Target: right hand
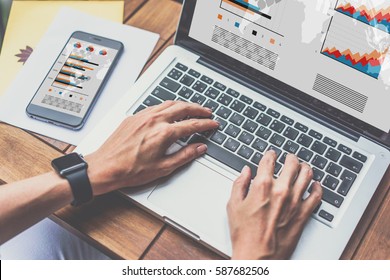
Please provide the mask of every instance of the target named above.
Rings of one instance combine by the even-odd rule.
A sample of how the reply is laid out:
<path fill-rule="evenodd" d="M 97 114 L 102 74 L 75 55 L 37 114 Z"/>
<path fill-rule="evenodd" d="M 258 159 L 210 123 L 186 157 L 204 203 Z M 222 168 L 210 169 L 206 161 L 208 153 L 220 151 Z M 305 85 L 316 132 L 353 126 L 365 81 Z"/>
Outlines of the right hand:
<path fill-rule="evenodd" d="M 230 200 L 227 207 L 233 250 L 232 259 L 286 259 L 291 256 L 298 242 L 306 223 L 314 210 L 321 200 L 322 194 L 322 189 L 319 183 L 315 181 L 311 194 L 303 201 L 302 197 L 312 179 L 313 173 L 312 169 L 305 163 L 300 164 L 295 155 L 287 155 L 284 168 L 278 179 L 273 178 L 276 156 L 275 151 L 268 151 L 260 162 L 256 176 L 251 185 L 251 169 L 245 166 L 243 171 L 234 183 Z"/>

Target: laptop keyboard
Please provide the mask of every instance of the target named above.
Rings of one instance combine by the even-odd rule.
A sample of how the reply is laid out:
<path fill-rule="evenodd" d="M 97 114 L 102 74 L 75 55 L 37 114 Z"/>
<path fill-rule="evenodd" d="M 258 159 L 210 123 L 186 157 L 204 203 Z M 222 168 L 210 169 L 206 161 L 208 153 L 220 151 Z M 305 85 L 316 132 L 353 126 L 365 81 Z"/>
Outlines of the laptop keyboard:
<path fill-rule="evenodd" d="M 256 174 L 258 165 L 265 152 L 272 149 L 277 153 L 277 160 L 274 173 L 276 177 L 281 173 L 288 152 L 297 155 L 300 161 L 310 164 L 314 172 L 313 180 L 321 182 L 323 189 L 323 195 L 321 204 L 313 213 L 317 219 L 329 224 L 333 221 L 338 209 L 343 203 L 359 173 L 367 160 L 366 156 L 299 122 L 294 121 L 294 119 L 266 106 L 211 78 L 178 62 L 162 80 L 159 84 L 134 112 L 134 114 L 150 106 L 157 105 L 167 100 L 179 100 L 196 103 L 209 108 L 213 111 L 213 118 L 220 123 L 218 130 L 180 139 L 181 144 L 203 143 L 208 145 L 207 154 L 217 160 L 240 172 L 245 165 L 250 166 L 253 178 Z M 333 207 L 322 207 L 325 203 L 329 204 Z M 307 192 L 311 192 L 310 186 Z"/>

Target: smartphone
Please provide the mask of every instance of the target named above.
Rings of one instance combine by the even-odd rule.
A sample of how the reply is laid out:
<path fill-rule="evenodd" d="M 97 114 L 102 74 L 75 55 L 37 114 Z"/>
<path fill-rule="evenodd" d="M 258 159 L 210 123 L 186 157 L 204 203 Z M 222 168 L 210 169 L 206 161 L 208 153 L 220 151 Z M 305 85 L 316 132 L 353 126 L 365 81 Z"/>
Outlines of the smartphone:
<path fill-rule="evenodd" d="M 26 108 L 26 112 L 29 117 L 74 130 L 78 130 L 82 128 L 86 121 L 104 86 L 116 64 L 124 48 L 122 43 L 118 41 L 87 33 L 80 31 L 76 31 L 70 37 L 59 55 L 30 102 Z"/>

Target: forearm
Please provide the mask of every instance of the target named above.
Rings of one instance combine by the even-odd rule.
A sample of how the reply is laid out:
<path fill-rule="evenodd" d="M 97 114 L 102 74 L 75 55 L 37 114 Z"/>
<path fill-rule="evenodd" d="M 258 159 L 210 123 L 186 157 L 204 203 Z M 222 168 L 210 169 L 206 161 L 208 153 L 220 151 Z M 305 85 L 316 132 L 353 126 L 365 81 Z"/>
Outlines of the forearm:
<path fill-rule="evenodd" d="M 9 239 L 61 208 L 71 203 L 73 196 L 68 181 L 60 177 L 55 172 L 51 172 L 25 180 L 6 185 L 0 186 L 0 245 Z"/>

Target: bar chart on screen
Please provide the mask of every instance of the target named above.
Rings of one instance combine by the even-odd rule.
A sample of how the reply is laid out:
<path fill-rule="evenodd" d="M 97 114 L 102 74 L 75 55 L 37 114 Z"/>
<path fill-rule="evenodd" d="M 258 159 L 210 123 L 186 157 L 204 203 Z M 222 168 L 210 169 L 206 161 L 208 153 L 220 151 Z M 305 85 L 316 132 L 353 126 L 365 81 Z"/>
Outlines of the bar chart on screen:
<path fill-rule="evenodd" d="M 281 25 L 283 22 L 283 16 L 287 2 L 287 0 L 221 0 L 220 7 L 225 10 L 240 17 L 242 20 L 246 20 L 255 24 L 270 31 L 279 36 L 284 37 L 284 36 L 281 30 Z"/>
<path fill-rule="evenodd" d="M 336 7 L 336 11 L 353 18 L 357 20 L 384 31 L 390 33 L 390 1 L 386 0 L 338 0 Z"/>
<path fill-rule="evenodd" d="M 378 79 L 380 75 L 383 66 L 388 59 L 388 56 L 390 48 L 390 35 L 379 30 L 376 32 L 369 26 L 362 23 L 356 24 L 352 21 L 343 19 L 339 17 L 335 17 L 329 27 L 321 52 L 324 55 L 341 63 L 365 74 L 373 78 Z"/>

